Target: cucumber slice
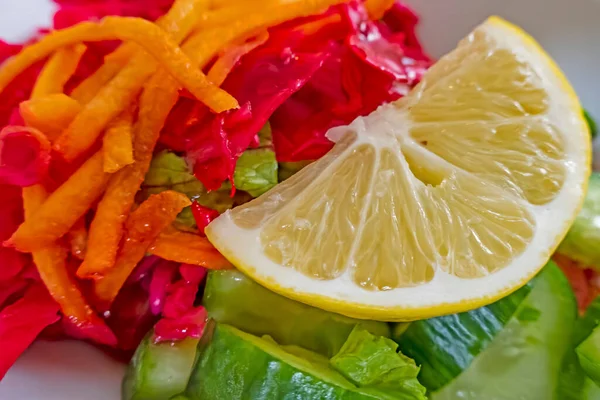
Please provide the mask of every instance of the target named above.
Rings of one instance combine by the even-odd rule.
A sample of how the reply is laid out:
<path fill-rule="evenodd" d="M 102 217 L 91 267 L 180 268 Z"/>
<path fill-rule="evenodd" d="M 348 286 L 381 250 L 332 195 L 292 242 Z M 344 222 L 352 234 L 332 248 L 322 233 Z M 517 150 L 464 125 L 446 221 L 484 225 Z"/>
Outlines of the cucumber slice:
<path fill-rule="evenodd" d="M 584 340 L 576 349 L 576 351 L 580 364 L 588 377 L 598 384 L 600 384 L 600 328 L 596 328 L 587 339 Z"/>
<path fill-rule="evenodd" d="M 490 305 L 464 313 L 450 315 L 412 322 L 408 326 L 404 324 L 396 324 L 393 330 L 395 339 L 398 343 L 402 353 L 414 359 L 417 364 L 421 365 L 420 382 L 430 391 L 437 391 L 451 381 L 463 371 L 468 368 L 476 356 L 484 350 L 504 328 L 531 290 L 534 282 L 530 282 L 514 293 Z M 530 309 L 522 309 L 523 313 L 531 312 Z"/>
<path fill-rule="evenodd" d="M 280 346 L 268 337 L 260 338 L 224 324 L 211 323 L 201 340 L 199 356 L 186 392 L 187 398 L 191 400 L 234 400 L 319 399 L 325 400 L 408 399 L 417 399 L 425 397 L 401 397 L 372 389 L 358 388 L 333 368 L 327 358 L 319 354 L 294 346 Z"/>
<path fill-rule="evenodd" d="M 584 316 L 576 322 L 571 347 L 563 360 L 556 397 L 557 400 L 600 400 L 600 390 L 596 390 L 594 382 L 587 377 L 579 361 L 575 348 L 581 344 L 600 323 L 600 297 L 589 305 Z"/>
<path fill-rule="evenodd" d="M 576 318 L 576 302 L 568 281 L 562 273 L 554 264 L 550 263 L 537 277 L 533 288 L 521 307 L 533 310 L 526 313 L 530 318 L 520 318 L 516 314 L 486 349 L 476 357 L 468 369 L 446 386 L 429 397 L 433 400 L 516 400 L 546 400 L 554 398 L 562 360 L 571 344 L 571 339 Z"/>
<path fill-rule="evenodd" d="M 124 377 L 122 385 L 122 400 L 165 400 L 184 391 L 188 382 L 196 355 L 196 351 L 199 340 L 190 338 L 176 343 L 167 342 L 156 344 L 152 341 L 153 332 L 150 332 L 137 348 Z"/>
<path fill-rule="evenodd" d="M 557 252 L 583 264 L 600 270 L 600 245 L 600 225 L 597 223 L 600 218 L 600 172 L 593 172 L 589 179 L 588 190 L 583 207 L 563 241 L 557 250 Z"/>
<path fill-rule="evenodd" d="M 238 271 L 233 270 L 211 271 L 207 280 L 203 302 L 210 317 L 221 323 L 232 325 L 246 332 L 259 336 L 268 335 L 282 345 L 296 345 L 329 357 L 336 355 L 356 325 L 360 325 L 375 335 L 390 337 L 390 326 L 384 322 L 358 320 L 305 305 L 274 293 L 256 283 Z"/>

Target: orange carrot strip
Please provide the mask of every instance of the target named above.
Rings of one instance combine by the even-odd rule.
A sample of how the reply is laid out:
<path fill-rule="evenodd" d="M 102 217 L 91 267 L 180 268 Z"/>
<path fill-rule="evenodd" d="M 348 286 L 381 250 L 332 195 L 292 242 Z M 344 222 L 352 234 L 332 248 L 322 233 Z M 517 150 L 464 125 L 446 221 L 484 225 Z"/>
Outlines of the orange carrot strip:
<path fill-rule="evenodd" d="M 126 166 L 134 162 L 133 155 L 132 133 L 133 115 L 133 107 L 128 108 L 122 114 L 109 124 L 108 128 L 103 138 L 104 171 L 110 173 L 114 173 Z"/>
<path fill-rule="evenodd" d="M 184 232 L 174 229 L 167 229 L 161 233 L 157 239 L 152 244 L 148 250 L 148 252 L 161 258 L 175 262 L 202 266 L 211 269 L 229 269 L 234 267 L 214 248 L 206 238 L 193 233 Z"/>
<path fill-rule="evenodd" d="M 80 260 L 84 259 L 87 246 L 87 238 L 88 234 L 84 218 L 80 218 L 68 233 L 68 237 L 70 244 L 71 250 L 71 254 L 76 258 Z"/>
<path fill-rule="evenodd" d="M 116 344 L 116 339 L 109 331 L 102 320 L 87 302 L 77 284 L 69 272 L 66 261 L 67 257 L 67 249 L 59 243 L 51 243 L 45 247 L 32 253 L 33 260 L 41 278 L 50 294 L 59 305 L 64 316 L 74 324 L 84 329 L 89 326 L 98 327 L 106 333 L 104 335 L 91 337 L 104 344 L 111 345 Z M 26 220 L 35 218 L 36 212 L 46 200 L 48 195 L 44 187 L 38 184 L 23 189 L 23 197 L 25 216 Z"/>
<path fill-rule="evenodd" d="M 105 189 L 110 175 L 103 171 L 103 154 L 98 152 L 90 158 L 64 183 L 52 193 L 31 218 L 22 223 L 10 239 L 7 244 L 15 247 L 21 252 L 31 252 L 42 248 L 56 241 L 68 232 L 73 226 L 90 208 L 94 202 L 98 199 Z"/>
<path fill-rule="evenodd" d="M 372 20 L 376 20 L 381 19 L 387 10 L 393 6 L 395 0 L 367 0 L 365 5 L 367 9 L 369 16 Z"/>
<path fill-rule="evenodd" d="M 229 47 L 222 52 L 209 71 L 207 75 L 208 79 L 217 86 L 221 86 L 231 71 L 243 56 L 257 47 L 263 44 L 267 41 L 269 36 L 267 31 L 264 31 L 255 38 L 243 43 Z"/>
<path fill-rule="evenodd" d="M 19 108 L 20 113 L 26 124 L 26 125 L 37 129 L 44 133 L 50 141 L 54 141 L 61 133 L 69 125 L 82 109 L 82 106 L 75 100 L 63 93 L 57 93 L 29 100 L 20 103 Z"/>
<path fill-rule="evenodd" d="M 123 225 L 134 203 L 135 197 L 143 181 L 150 164 L 154 148 L 169 113 L 179 98 L 178 86 L 165 71 L 156 74 L 147 84 L 141 95 L 137 122 L 134 127 L 134 137 L 133 148 L 135 162 L 118 171 L 110 180 L 106 192 L 98 205 L 95 216 L 90 227 L 86 257 L 77 272 L 78 277 L 86 277 L 101 274 L 113 266 L 116 258 L 119 244 L 123 235 Z"/>
<path fill-rule="evenodd" d="M 133 43 L 125 43 L 118 47 L 115 51 L 104 58 L 104 63 L 92 74 L 74 88 L 70 96 L 82 104 L 86 104 L 90 102 L 99 91 L 112 80 L 115 75 L 129 62 L 133 55 L 138 49 Z"/>
<path fill-rule="evenodd" d="M 133 43 L 125 43 L 112 53 L 105 58 L 104 63 L 97 71 L 85 80 L 77 87 L 72 91 L 71 96 L 83 104 L 89 103 L 100 90 L 112 80 L 122 68 L 126 66 L 138 49 Z M 203 9 L 207 7 L 206 0 L 176 0 L 173 5 L 167 13 L 156 21 L 156 24 L 166 32 L 173 36 L 173 39 L 178 43 L 189 34 L 188 26 L 197 23 L 197 16 Z"/>
<path fill-rule="evenodd" d="M 98 41 L 119 39 L 134 42 L 142 47 L 151 55 L 192 94 L 216 112 L 224 111 L 238 106 L 237 101 L 228 94 L 211 84 L 200 70 L 193 68 L 191 61 L 164 30 L 156 25 L 141 18 L 125 17 L 105 17 L 98 23 L 83 22 L 72 27 L 50 33 L 38 42 L 27 47 L 17 55 L 6 61 L 0 69 L 0 92 L 19 74 L 34 63 L 45 58 L 54 51 L 62 47 L 84 41 Z"/>
<path fill-rule="evenodd" d="M 135 267 L 144 256 L 152 242 L 157 238 L 161 231 L 171 224 L 182 209 L 192 204 L 186 195 L 173 191 L 166 191 L 152 196 L 131 213 L 126 223 L 126 235 L 121 248 L 114 267 L 107 273 L 95 282 L 95 290 L 96 296 L 101 303 L 109 305 L 117 295 L 122 286 Z"/>
<path fill-rule="evenodd" d="M 39 75 L 32 91 L 31 98 L 34 99 L 51 94 L 62 93 L 65 85 L 74 73 L 87 47 L 81 43 L 73 46 L 66 47 L 56 51 L 45 64 Z"/>

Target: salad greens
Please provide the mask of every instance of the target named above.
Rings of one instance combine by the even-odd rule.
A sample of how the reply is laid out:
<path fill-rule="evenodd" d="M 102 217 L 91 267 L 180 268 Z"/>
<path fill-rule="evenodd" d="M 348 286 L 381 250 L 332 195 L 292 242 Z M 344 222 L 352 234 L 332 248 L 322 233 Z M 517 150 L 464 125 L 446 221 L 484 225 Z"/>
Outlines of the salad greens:
<path fill-rule="evenodd" d="M 279 343 L 285 345 L 296 345 L 326 356 L 331 357 L 338 352 L 356 325 L 360 325 L 375 335 L 390 337 L 390 329 L 387 323 L 374 321 L 362 321 L 329 312 L 294 301 L 270 291 L 256 283 L 238 271 L 229 270 L 225 271 L 213 271 L 209 273 L 205 289 L 203 303 L 210 317 L 221 323 L 228 324 L 249 333 L 260 336 L 269 335 Z"/>
<path fill-rule="evenodd" d="M 408 398 L 420 399 L 424 398 L 425 389 L 417 379 L 419 368 L 413 360 L 398 352 L 398 345 L 390 339 L 383 337 L 376 337 L 363 328 L 356 326 L 341 349 L 330 361 L 331 366 L 358 387 L 369 388 L 375 391 L 380 391 L 382 395 L 390 395 L 401 399 Z"/>
<path fill-rule="evenodd" d="M 360 328 L 350 336 L 348 345 L 341 352 L 337 364 L 323 356 L 294 346 L 280 346 L 271 338 L 254 336 L 227 325 L 217 323 L 201 340 L 198 359 L 185 394 L 189 400 L 234 399 L 346 399 L 350 400 L 375 399 L 398 399 L 425 400 L 424 389 L 415 378 L 418 368 L 392 349 L 389 343 L 382 342 Z M 356 365 L 361 365 L 371 372 L 367 384 L 352 384 L 340 371 L 356 370 Z M 359 349 L 366 347 L 378 351 L 379 357 L 373 358 L 369 354 L 351 353 L 348 349 Z M 386 368 L 378 369 L 380 361 L 385 361 Z"/>

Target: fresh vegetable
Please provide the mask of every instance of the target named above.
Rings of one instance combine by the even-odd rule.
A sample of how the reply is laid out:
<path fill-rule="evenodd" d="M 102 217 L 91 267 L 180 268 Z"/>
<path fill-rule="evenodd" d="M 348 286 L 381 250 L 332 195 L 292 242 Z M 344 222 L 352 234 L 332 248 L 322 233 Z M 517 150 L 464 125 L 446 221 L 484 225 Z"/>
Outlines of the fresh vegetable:
<path fill-rule="evenodd" d="M 92 340 L 100 344 L 116 346 L 117 341 L 114 335 L 92 308 L 72 276 L 67 260 L 68 249 L 64 243 L 55 242 L 33 252 L 32 257 L 41 279 L 52 297 L 59 306 L 66 320 L 71 326 L 72 332 L 76 332 L 79 337 Z M 23 189 L 23 203 L 26 221 L 33 218 L 36 212 L 47 198 L 47 192 L 42 185 L 34 185 Z"/>
<path fill-rule="evenodd" d="M 598 132 L 598 128 L 597 124 L 595 120 L 590 114 L 587 110 L 584 109 L 583 112 L 585 118 L 589 128 L 591 136 L 594 138 L 596 137 Z"/>
<path fill-rule="evenodd" d="M 154 343 L 152 339 L 154 333 L 150 332 L 138 347 L 131 361 L 124 377 L 122 389 L 122 400 L 164 400 L 184 391 L 187 385 L 192 369 L 196 355 L 196 348 L 199 340 L 190 338 L 174 343 L 169 342 L 161 343 Z"/>
<path fill-rule="evenodd" d="M 513 318 L 521 319 L 528 318 L 526 314 L 538 312 L 535 308 L 521 306 L 535 284 L 534 279 L 511 295 L 487 306 L 463 313 L 444 316 L 412 322 L 408 326 L 398 330 L 398 334 L 393 337 L 399 344 L 400 350 L 409 357 L 413 358 L 421 368 L 419 380 L 428 390 L 434 392 L 439 390 L 451 382 L 471 365 L 473 361 L 493 343 Z"/>
<path fill-rule="evenodd" d="M 46 177 L 50 162 L 50 143 L 45 135 L 37 129 L 19 126 L 7 126 L 0 131 L 0 183 L 14 185 L 24 187 L 42 182 Z"/>
<path fill-rule="evenodd" d="M 589 267 L 600 269 L 600 172 L 593 172 L 590 177 L 588 185 L 588 191 L 582 208 L 562 243 L 556 251 Z"/>
<path fill-rule="evenodd" d="M 9 244 L 21 251 L 33 251 L 56 241 L 68 232 L 74 225 L 90 208 L 95 201 L 99 198 L 106 187 L 109 177 L 103 170 L 103 160 L 102 153 L 98 152 L 91 157 L 65 182 L 53 192 L 29 220 L 20 225 L 9 241 Z"/>
<path fill-rule="evenodd" d="M 338 352 L 355 326 L 360 325 L 377 336 L 390 337 L 389 327 L 386 323 L 373 321 L 362 321 L 335 314 L 294 301 L 266 289 L 236 270 L 210 271 L 204 294 L 203 303 L 208 311 L 210 317 L 221 323 L 232 325 L 246 332 L 259 336 L 268 335 L 282 345 L 296 345 L 329 357 Z"/>
<path fill-rule="evenodd" d="M 254 197 L 258 197 L 273 187 L 278 183 L 278 165 L 272 143 L 272 135 L 270 125 L 268 121 L 258 134 L 260 147 L 246 150 L 238 159 L 235 167 L 233 179 L 234 185 L 237 189 L 245 191 Z"/>
<path fill-rule="evenodd" d="M 35 339 L 42 330 L 59 320 L 59 307 L 48 294 L 43 285 L 36 284 L 29 287 L 21 299 L 3 308 L 0 312 L 0 345 L 3 350 L 0 359 L 0 379 L 2 379 L 8 370 L 17 359 L 29 346 Z"/>
<path fill-rule="evenodd" d="M 126 166 L 134 163 L 133 152 L 133 139 L 132 134 L 134 115 L 132 108 L 124 111 L 113 121 L 109 124 L 103 138 L 104 170 L 109 173 L 114 173 Z"/>
<path fill-rule="evenodd" d="M 201 266 L 212 269 L 227 269 L 232 268 L 231 264 L 214 248 L 206 238 L 196 234 L 184 232 L 172 229 L 167 229 L 161 233 L 151 245 L 148 250 L 150 254 L 153 254 L 166 260 Z"/>
<path fill-rule="evenodd" d="M 62 48 L 52 55 L 41 71 L 31 93 L 31 98 L 35 99 L 53 94 L 62 94 L 65 86 L 74 73 L 83 55 L 86 50 L 86 46 L 80 43 L 69 47 Z"/>
<path fill-rule="evenodd" d="M 122 286 L 136 266 L 142 259 L 148 249 L 163 230 L 171 224 L 182 209 L 190 204 L 186 196 L 172 191 L 167 191 L 152 196 L 131 213 L 125 225 L 125 236 L 123 245 L 118 254 L 114 267 L 95 282 L 95 293 L 99 301 L 105 305 L 109 305 L 113 302 Z"/>
<path fill-rule="evenodd" d="M 280 346 L 268 337 L 260 338 L 243 332 L 225 324 L 216 324 L 201 340 L 198 359 L 185 394 L 190 400 L 233 399 L 317 398 L 330 399 L 425 399 L 423 387 L 419 385 L 415 378 L 418 368 L 400 354 L 396 354 L 391 345 L 368 336 L 363 338 L 352 335 L 349 339 L 347 352 L 341 353 L 340 357 L 352 358 L 366 369 L 362 372 L 355 371 L 355 377 L 369 383 L 357 387 L 344 377 L 325 357 L 295 346 Z M 372 345 L 378 357 L 371 358 L 369 354 L 356 353 L 351 357 L 350 350 Z M 347 372 L 357 366 L 349 364 L 338 366 Z"/>
<path fill-rule="evenodd" d="M 531 399 L 552 399 L 562 374 L 561 363 L 571 344 L 571 338 L 577 314 L 575 298 L 565 277 L 555 265 L 551 263 L 538 275 L 531 291 L 515 315 L 487 348 L 479 354 L 465 371 L 440 390 L 430 395 L 431 400 L 449 399 L 494 399 L 498 400 Z"/>
<path fill-rule="evenodd" d="M 55 140 L 77 115 L 81 111 L 82 107 L 80 103 L 63 93 L 57 93 L 25 101 L 20 103 L 19 108 L 20 114 L 27 126 L 37 129 L 44 133 L 51 141 Z"/>
<path fill-rule="evenodd" d="M 420 369 L 413 360 L 398 352 L 398 345 L 389 338 L 375 336 L 363 328 L 357 326 L 353 330 L 339 352 L 330 361 L 331 366 L 358 387 L 372 389 L 380 393 L 382 397 L 392 396 L 401 399 L 406 398 L 425 399 L 424 395 L 426 390 L 417 379 Z"/>
<path fill-rule="evenodd" d="M 584 315 L 576 322 L 573 332 L 570 347 L 562 362 L 561 370 L 555 397 L 558 400 L 595 400 L 600 399 L 600 388 L 590 379 L 586 375 L 579 361 L 576 349 L 592 332 L 596 328 L 600 322 L 600 298 L 593 301 L 587 308 Z"/>
<path fill-rule="evenodd" d="M 592 379 L 596 384 L 600 385 L 600 328 L 595 328 L 588 338 L 587 338 L 575 349 L 581 366 L 588 377 Z"/>

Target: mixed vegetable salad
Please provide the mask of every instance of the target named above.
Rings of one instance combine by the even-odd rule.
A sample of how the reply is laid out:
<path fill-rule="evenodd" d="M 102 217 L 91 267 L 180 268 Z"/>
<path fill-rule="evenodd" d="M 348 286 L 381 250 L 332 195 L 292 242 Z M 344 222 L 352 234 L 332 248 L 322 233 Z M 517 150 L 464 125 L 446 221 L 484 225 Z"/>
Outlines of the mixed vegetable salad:
<path fill-rule="evenodd" d="M 433 63 L 416 37 L 417 16 L 400 1 L 291 0 L 287 1 L 141 0 L 57 0 L 53 26 L 24 44 L 0 43 L 0 241 L 0 379 L 35 339 L 75 338 L 88 341 L 130 364 L 123 382 L 122 399 L 545 399 L 600 399 L 600 299 L 600 223 L 600 174 L 593 173 L 583 209 L 552 260 L 538 276 L 517 291 L 495 303 L 468 312 L 405 323 L 358 320 L 305 305 L 269 291 L 235 269 L 204 237 L 205 226 L 225 211 L 255 199 L 327 153 L 334 145 L 324 134 L 407 94 Z M 584 113 L 593 135 L 597 131 L 591 115 Z"/>

